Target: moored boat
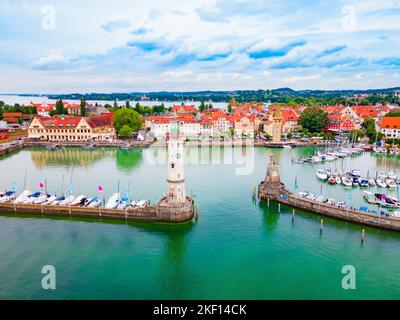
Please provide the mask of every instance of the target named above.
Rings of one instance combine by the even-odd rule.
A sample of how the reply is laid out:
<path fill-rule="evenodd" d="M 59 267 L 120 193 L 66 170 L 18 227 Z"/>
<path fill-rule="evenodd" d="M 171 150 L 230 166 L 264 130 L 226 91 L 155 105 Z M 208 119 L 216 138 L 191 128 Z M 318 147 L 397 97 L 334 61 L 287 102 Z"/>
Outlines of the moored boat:
<path fill-rule="evenodd" d="M 328 179 L 328 176 L 325 170 L 323 169 L 319 169 L 317 172 L 317 176 L 320 180 L 324 181 Z"/>

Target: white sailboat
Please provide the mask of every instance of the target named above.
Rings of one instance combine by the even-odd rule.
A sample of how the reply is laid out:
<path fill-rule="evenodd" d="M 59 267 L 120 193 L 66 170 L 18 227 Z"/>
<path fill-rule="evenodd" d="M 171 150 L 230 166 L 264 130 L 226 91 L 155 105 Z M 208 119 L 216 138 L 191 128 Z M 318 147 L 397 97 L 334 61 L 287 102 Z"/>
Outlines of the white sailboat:
<path fill-rule="evenodd" d="M 107 209 L 114 209 L 118 206 L 120 197 L 120 193 L 114 193 L 109 199 L 106 204 L 105 207 Z"/>
<path fill-rule="evenodd" d="M 24 190 L 16 199 L 14 202 L 16 204 L 21 204 L 28 199 L 28 198 L 32 193 L 32 192 L 28 190 Z"/>

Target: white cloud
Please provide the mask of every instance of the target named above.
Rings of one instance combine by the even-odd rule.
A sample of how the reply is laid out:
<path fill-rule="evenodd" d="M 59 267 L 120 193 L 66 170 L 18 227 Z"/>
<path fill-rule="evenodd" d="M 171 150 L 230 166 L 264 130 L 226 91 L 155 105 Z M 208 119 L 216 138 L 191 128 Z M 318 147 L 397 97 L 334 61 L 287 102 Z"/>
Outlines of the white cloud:
<path fill-rule="evenodd" d="M 51 31 L 41 29 L 41 0 L 15 2 L 1 0 L 0 22 L 3 28 L 0 38 L 0 64 L 3 70 L 12 70 L 13 77 L 0 78 L 0 88 L 14 92 L 37 91 L 130 91 L 232 89 L 279 87 L 289 85 L 295 88 L 310 88 L 368 86 L 379 87 L 393 86 L 397 78 L 392 75 L 398 68 L 398 53 L 400 49 L 400 23 L 396 15 L 399 11 L 399 1 L 384 0 L 379 2 L 368 0 L 356 4 L 357 32 L 344 32 L 341 25 L 343 1 L 321 1 L 314 3 L 304 0 L 285 2 L 279 0 L 263 1 L 205 0 L 197 3 L 183 0 L 141 2 L 126 0 L 118 0 L 118 5 L 100 0 L 56 2 L 57 18 L 57 29 Z M 14 19 L 18 15 L 23 15 L 24 19 Z M 334 48 L 346 48 L 336 52 Z M 382 76 L 370 76 L 378 72 Z M 37 80 L 29 82 L 30 77 Z"/>

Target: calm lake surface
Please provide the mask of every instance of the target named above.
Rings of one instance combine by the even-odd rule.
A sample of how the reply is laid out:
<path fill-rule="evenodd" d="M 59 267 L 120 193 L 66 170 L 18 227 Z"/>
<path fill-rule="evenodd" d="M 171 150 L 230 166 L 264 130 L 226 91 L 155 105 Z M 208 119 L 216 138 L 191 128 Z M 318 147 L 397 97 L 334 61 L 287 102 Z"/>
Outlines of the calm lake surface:
<path fill-rule="evenodd" d="M 361 226 L 325 218 L 324 229 L 321 235 L 318 215 L 297 210 L 294 224 L 292 220 L 291 208 L 282 207 L 280 213 L 273 202 L 268 209 L 265 202 L 252 203 L 252 189 L 264 178 L 269 154 L 274 153 L 281 166 L 281 176 L 288 189 L 294 190 L 294 182 L 297 175 L 299 189 L 319 194 L 321 186 L 315 175 L 316 170 L 325 165 L 301 165 L 291 163 L 292 158 L 310 155 L 315 151 L 311 148 L 296 148 L 289 150 L 258 148 L 188 148 L 186 152 L 187 164 L 185 168 L 187 192 L 194 191 L 199 209 L 199 222 L 175 225 L 75 219 L 39 218 L 9 215 L 0 215 L 0 299 L 7 299 L 196 299 L 337 299 L 400 299 L 400 234 L 366 227 L 366 242 L 360 244 Z M 121 191 L 130 184 L 130 192 L 135 199 L 149 199 L 153 204 L 163 195 L 166 183 L 165 148 L 125 151 L 114 149 L 87 151 L 79 149 L 67 149 L 63 151 L 50 151 L 43 149 L 26 149 L 0 159 L 0 189 L 8 188 L 15 182 L 21 192 L 27 172 L 26 188 L 37 191 L 40 181 L 46 179 L 49 193 L 59 193 L 71 181 L 74 194 L 96 195 L 97 185 L 103 185 L 106 197 L 116 191 L 119 179 Z M 396 170 L 398 165 L 396 158 L 385 158 L 364 154 L 348 159 L 334 161 L 327 166 L 340 170 L 359 169 L 365 175 L 374 175 L 376 170 L 391 169 Z M 57 290 L 45 291 L 41 286 L 43 265 L 53 265 L 57 272 Z M 342 290 L 341 283 L 343 275 L 341 271 L 344 265 L 353 265 L 357 272 L 357 290 Z M 340 186 L 333 186 L 323 183 L 323 195 L 347 201 L 349 191 Z M 352 206 L 365 205 L 360 188 L 352 188 Z"/>

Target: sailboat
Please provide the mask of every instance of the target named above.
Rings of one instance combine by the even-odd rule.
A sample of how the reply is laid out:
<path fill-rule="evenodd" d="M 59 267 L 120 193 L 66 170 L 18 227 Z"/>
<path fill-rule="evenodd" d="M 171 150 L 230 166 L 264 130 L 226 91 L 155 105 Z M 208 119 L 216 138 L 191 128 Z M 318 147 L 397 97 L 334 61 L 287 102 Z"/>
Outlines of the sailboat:
<path fill-rule="evenodd" d="M 118 206 L 120 199 L 120 193 L 114 193 L 109 199 L 106 204 L 105 207 L 107 209 L 114 209 Z"/>

